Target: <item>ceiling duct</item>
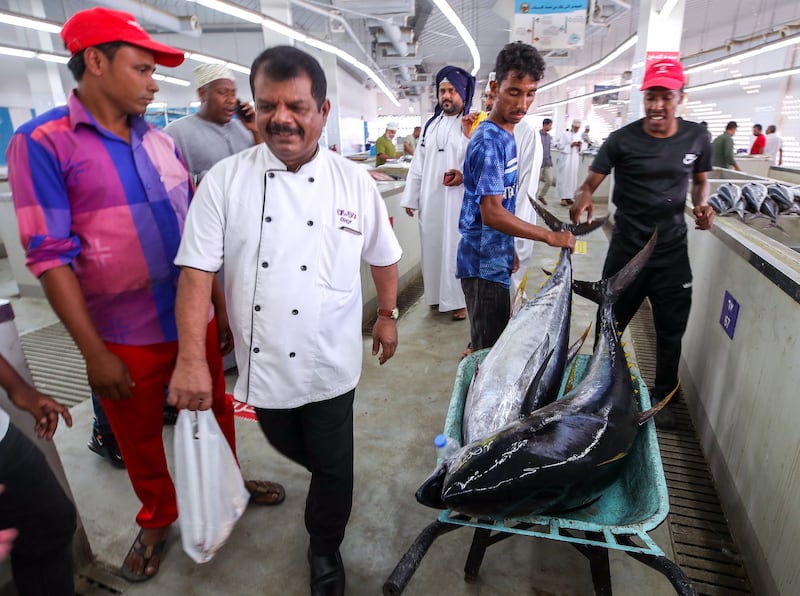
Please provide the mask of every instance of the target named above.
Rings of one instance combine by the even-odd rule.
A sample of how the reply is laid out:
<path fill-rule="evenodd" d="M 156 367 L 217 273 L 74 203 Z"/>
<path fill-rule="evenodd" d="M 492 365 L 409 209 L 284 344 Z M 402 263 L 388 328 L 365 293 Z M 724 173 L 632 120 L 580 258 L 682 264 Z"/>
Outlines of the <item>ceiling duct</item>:
<path fill-rule="evenodd" d="M 137 0 L 96 0 L 101 4 L 111 8 L 131 13 L 138 21 L 152 24 L 167 30 L 193 37 L 199 37 L 202 33 L 202 29 L 196 16 L 177 16 Z"/>

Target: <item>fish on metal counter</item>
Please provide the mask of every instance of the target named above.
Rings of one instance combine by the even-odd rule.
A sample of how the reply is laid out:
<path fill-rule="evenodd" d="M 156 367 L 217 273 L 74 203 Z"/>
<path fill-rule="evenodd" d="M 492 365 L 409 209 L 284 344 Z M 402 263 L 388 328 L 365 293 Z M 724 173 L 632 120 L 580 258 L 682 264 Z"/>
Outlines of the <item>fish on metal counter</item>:
<path fill-rule="evenodd" d="M 469 443 L 445 460 L 417 491 L 416 498 L 422 504 L 437 508 L 448 508 L 474 516 L 508 517 L 562 511 L 583 506 L 595 500 L 613 481 L 638 432 L 639 425 L 653 414 L 657 408 L 641 414 L 635 400 L 632 378 L 613 315 L 613 303 L 645 265 L 655 245 L 657 235 L 653 234 L 649 242 L 625 267 L 612 277 L 592 284 L 575 282 L 576 293 L 600 301 L 601 329 L 587 373 L 581 381 L 561 399 L 537 410 L 525 418 L 511 423 L 486 438 Z"/>

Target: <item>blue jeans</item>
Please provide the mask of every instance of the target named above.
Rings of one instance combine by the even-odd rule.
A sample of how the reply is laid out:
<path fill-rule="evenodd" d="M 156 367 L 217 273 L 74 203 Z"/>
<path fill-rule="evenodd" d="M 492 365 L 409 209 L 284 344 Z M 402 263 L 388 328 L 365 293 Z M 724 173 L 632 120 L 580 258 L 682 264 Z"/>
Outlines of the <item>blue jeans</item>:
<path fill-rule="evenodd" d="M 113 432 L 104 412 L 100 401 L 93 390 L 91 393 L 92 404 L 94 413 L 93 432 L 94 434 L 113 435 Z"/>

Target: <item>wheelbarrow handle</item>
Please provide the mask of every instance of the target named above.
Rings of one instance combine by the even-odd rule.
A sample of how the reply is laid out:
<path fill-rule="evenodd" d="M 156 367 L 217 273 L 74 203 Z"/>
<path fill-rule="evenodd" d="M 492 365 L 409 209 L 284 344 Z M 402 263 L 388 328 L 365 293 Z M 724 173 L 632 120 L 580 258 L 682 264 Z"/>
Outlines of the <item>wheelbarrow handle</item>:
<path fill-rule="evenodd" d="M 449 532 L 464 526 L 442 522 L 437 519 L 421 532 L 398 563 L 389 577 L 383 585 L 383 596 L 399 596 L 405 589 L 429 548 L 438 537 Z M 469 516 L 455 516 L 459 518 L 469 519 Z"/>

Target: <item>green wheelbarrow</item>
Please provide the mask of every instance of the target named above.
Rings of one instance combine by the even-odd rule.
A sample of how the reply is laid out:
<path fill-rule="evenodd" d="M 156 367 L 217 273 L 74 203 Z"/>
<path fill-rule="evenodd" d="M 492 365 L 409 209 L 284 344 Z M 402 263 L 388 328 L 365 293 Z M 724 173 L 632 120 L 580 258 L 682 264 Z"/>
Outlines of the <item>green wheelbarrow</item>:
<path fill-rule="evenodd" d="M 401 559 L 383 586 L 383 595 L 394 596 L 402 593 L 430 547 L 438 536 L 465 526 L 475 528 L 471 546 L 465 566 L 465 581 L 476 582 L 486 549 L 493 544 L 516 535 L 520 535 L 562 541 L 571 544 L 589 560 L 595 594 L 604 596 L 612 594 L 608 554 L 609 549 L 622 551 L 665 575 L 679 595 L 693 596 L 697 592 L 678 565 L 669 559 L 648 534 L 664 521 L 669 511 L 668 494 L 654 424 L 651 419 L 640 430 L 618 478 L 597 501 L 584 508 L 555 516 L 540 515 L 503 519 L 477 519 L 449 510 L 443 511 L 436 520 L 422 531 Z M 477 364 L 485 357 L 489 350 L 485 349 L 474 353 L 463 359 L 458 368 L 453 391 L 444 427 L 444 434 L 461 442 L 461 426 L 466 395 Z M 631 371 L 640 407 L 644 411 L 650 407 L 649 392 L 636 371 Z M 578 355 L 574 362 L 574 383 L 578 383 L 585 373 L 591 359 L 590 355 Z M 571 363 L 563 380 L 560 395 L 564 393 L 568 375 L 572 368 Z"/>

